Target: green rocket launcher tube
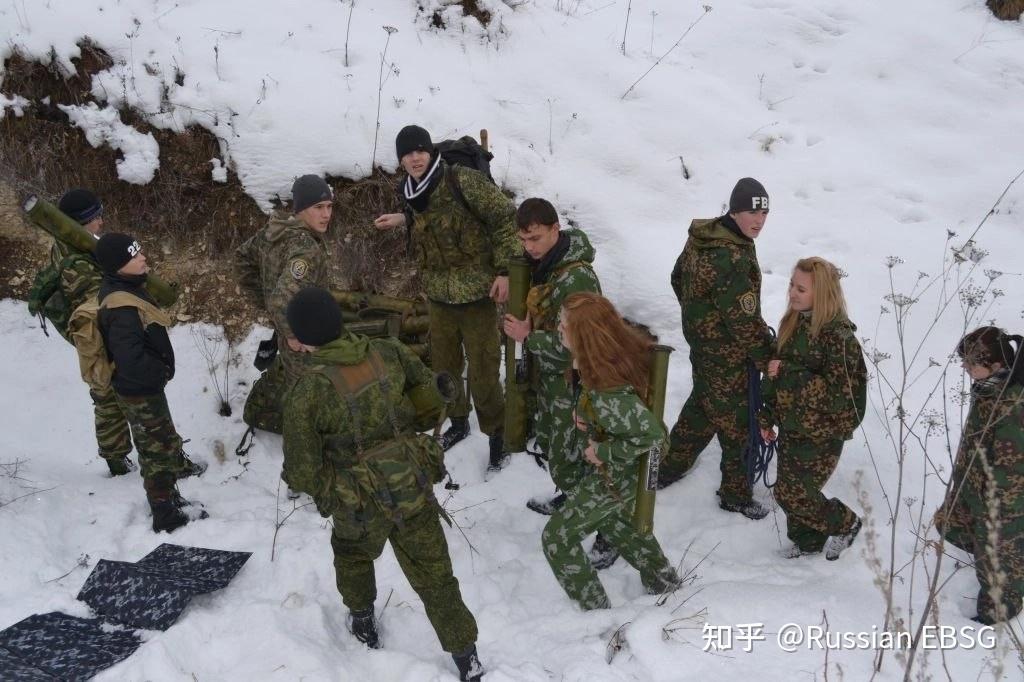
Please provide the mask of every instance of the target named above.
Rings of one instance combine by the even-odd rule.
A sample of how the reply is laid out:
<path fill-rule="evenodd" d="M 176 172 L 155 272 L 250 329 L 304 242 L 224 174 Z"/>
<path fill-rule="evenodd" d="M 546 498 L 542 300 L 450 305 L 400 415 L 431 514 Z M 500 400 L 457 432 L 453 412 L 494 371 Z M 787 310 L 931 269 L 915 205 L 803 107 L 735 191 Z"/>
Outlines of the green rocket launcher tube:
<path fill-rule="evenodd" d="M 77 222 L 62 212 L 51 203 L 34 195 L 28 196 L 23 203 L 22 207 L 31 222 L 71 249 L 80 253 L 90 254 L 94 252 L 97 240 Z M 165 282 L 151 272 L 146 279 L 145 288 L 160 307 L 171 307 L 177 300 L 179 295 L 177 285 Z"/>
<path fill-rule="evenodd" d="M 527 430 L 527 409 L 526 392 L 528 388 L 528 378 L 526 368 L 526 352 L 522 344 L 508 337 L 505 342 L 505 410 L 504 443 L 507 452 L 520 452 L 526 450 Z M 509 264 L 509 294 L 506 312 L 521 320 L 527 318 L 526 301 L 530 285 L 530 266 L 523 258 L 513 258 Z"/>
<path fill-rule="evenodd" d="M 633 520 L 633 526 L 640 534 L 652 534 L 658 472 L 662 451 L 662 444 L 658 444 L 640 458 L 636 498 Z M 669 357 L 674 348 L 662 345 L 656 345 L 651 349 L 652 355 L 650 370 L 648 406 L 658 420 L 663 420 L 666 397 Z"/>

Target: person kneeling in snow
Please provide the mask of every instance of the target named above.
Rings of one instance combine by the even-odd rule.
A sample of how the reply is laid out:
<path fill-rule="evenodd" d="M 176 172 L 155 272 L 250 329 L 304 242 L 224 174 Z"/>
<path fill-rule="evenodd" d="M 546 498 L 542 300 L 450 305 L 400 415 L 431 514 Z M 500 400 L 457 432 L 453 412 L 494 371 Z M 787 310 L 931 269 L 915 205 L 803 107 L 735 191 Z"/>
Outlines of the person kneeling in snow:
<path fill-rule="evenodd" d="M 987 326 L 972 331 L 958 343 L 957 352 L 972 380 L 970 409 L 963 430 L 945 500 L 934 516 L 934 525 L 945 540 L 974 555 L 975 572 L 980 585 L 975 620 L 986 625 L 1007 621 L 1021 612 L 1024 593 L 1024 357 L 1022 337 L 1009 335 L 995 327 Z M 1010 341 L 1018 344 L 1015 351 Z"/>
<path fill-rule="evenodd" d="M 579 375 L 572 392 L 578 430 L 575 446 L 583 448 L 583 459 L 589 465 L 576 486 L 566 491 L 567 501 L 552 516 L 542 532 L 542 549 L 563 589 L 583 609 L 607 608 L 611 605 L 595 569 L 580 544 L 584 537 L 597 530 L 641 575 L 642 583 L 652 595 L 675 589 L 680 581 L 653 534 L 640 534 L 632 525 L 640 457 L 665 441 L 666 432 L 662 422 L 644 403 L 649 387 L 650 342 L 628 326 L 608 300 L 593 292 L 578 292 L 567 297 L 561 311 L 559 331 L 564 345 L 570 350 Z"/>
<path fill-rule="evenodd" d="M 402 571 L 424 603 L 425 611 L 445 651 L 451 653 L 463 680 L 479 680 L 484 673 L 476 652 L 477 623 L 462 599 L 440 520 L 442 512 L 431 487 L 443 479 L 443 450 L 433 438 L 415 432 L 413 403 L 407 393 L 415 389 L 435 390 L 433 373 L 404 344 L 390 338 L 372 339 L 344 332 L 340 308 L 327 290 L 312 286 L 296 293 L 287 306 L 287 321 L 303 352 L 311 353 L 307 373 L 299 379 L 286 398 L 284 413 L 284 452 L 289 461 L 289 482 L 296 490 L 310 494 L 321 514 L 333 518 L 332 544 L 338 589 L 351 614 L 350 629 L 357 639 L 373 649 L 381 647 L 374 616 L 376 586 L 373 563 L 389 539 Z"/>
<path fill-rule="evenodd" d="M 107 233 L 97 241 L 94 257 L 104 272 L 98 295 L 99 307 L 97 318 L 108 358 L 114 364 L 111 382 L 117 402 L 128 421 L 137 450 L 145 489 L 151 509 L 153 531 L 169 531 L 189 523 L 190 517 L 183 508 L 191 504 L 180 496 L 176 487 L 176 479 L 201 475 L 206 469 L 206 463 L 190 461 L 182 449 L 183 441 L 175 429 L 164 390 L 175 371 L 175 360 L 167 329 L 172 323 L 170 315 L 159 308 L 144 287 L 149 267 L 140 244 L 127 234 Z M 205 517 L 206 513 L 197 505 L 198 512 L 192 516 Z"/>

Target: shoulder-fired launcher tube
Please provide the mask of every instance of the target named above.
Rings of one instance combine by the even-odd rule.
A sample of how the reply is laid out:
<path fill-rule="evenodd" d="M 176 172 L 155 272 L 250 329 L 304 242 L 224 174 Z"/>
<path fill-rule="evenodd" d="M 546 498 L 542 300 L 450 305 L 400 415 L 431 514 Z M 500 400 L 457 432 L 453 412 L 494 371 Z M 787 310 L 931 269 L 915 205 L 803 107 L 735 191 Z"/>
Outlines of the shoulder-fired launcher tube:
<path fill-rule="evenodd" d="M 650 534 L 653 530 L 653 522 L 659 464 L 662 453 L 663 444 L 653 448 L 640 458 L 636 500 L 633 518 L 634 529 L 643 534 Z M 663 422 L 667 388 L 667 376 L 670 355 L 674 348 L 663 345 L 655 345 L 651 351 L 652 355 L 650 369 L 648 406 L 656 418 Z"/>
<path fill-rule="evenodd" d="M 510 453 L 521 452 L 526 449 L 528 419 L 526 393 L 529 387 L 526 373 L 523 368 L 526 356 L 525 350 L 521 344 L 510 338 L 506 338 L 505 345 L 505 421 L 503 434 L 505 450 Z M 530 286 L 530 266 L 524 258 L 513 258 L 509 263 L 509 293 L 507 307 L 507 313 L 521 320 L 526 318 L 526 302 Z"/>
<path fill-rule="evenodd" d="M 94 252 L 97 240 L 80 224 L 62 212 L 53 204 L 33 194 L 28 196 L 23 203 L 22 207 L 31 222 L 71 249 L 80 253 L 90 254 Z M 145 287 L 160 307 L 168 308 L 178 300 L 178 286 L 173 283 L 167 283 L 151 272 L 147 277 Z"/>

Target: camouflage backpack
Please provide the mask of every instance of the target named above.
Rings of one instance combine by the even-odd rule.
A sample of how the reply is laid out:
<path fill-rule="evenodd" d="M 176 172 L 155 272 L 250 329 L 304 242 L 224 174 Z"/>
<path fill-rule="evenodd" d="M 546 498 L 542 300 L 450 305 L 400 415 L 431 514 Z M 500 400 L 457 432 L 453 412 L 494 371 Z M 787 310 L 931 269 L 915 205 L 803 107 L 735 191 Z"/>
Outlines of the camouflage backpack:
<path fill-rule="evenodd" d="M 375 512 L 366 508 L 371 505 L 398 524 L 429 506 L 440 508 L 431 487 L 442 480 L 445 474 L 442 449 L 434 438 L 402 428 L 396 413 L 397 402 L 405 399 L 401 392 L 393 390 L 380 355 L 372 349 L 364 362 L 353 365 L 324 365 L 313 370 L 330 380 L 350 415 L 351 433 L 328 436 L 324 441 L 330 449 L 343 452 L 355 450 L 355 461 L 349 466 L 335 466 L 336 482 L 335 489 L 344 511 L 334 514 L 335 529 L 341 536 L 362 534 L 366 516 Z M 360 397 L 379 389 L 393 436 L 372 444 L 368 443 L 358 403 Z"/>
<path fill-rule="evenodd" d="M 61 336 L 69 341 L 68 324 L 74 310 L 83 301 L 71 301 L 62 288 L 62 272 L 66 268 L 74 265 L 76 261 L 90 260 L 89 256 L 81 254 L 73 254 L 66 257 L 58 264 L 50 262 L 37 272 L 28 296 L 28 308 L 31 315 L 39 317 L 44 334 L 48 335 L 46 324 L 47 319 Z"/>

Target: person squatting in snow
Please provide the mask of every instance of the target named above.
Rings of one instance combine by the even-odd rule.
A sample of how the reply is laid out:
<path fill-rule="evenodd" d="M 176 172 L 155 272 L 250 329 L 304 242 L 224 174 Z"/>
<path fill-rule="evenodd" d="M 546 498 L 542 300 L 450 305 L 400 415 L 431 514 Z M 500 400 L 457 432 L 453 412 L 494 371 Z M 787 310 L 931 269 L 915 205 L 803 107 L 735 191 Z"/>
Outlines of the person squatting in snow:
<path fill-rule="evenodd" d="M 935 527 L 946 541 L 973 555 L 975 574 L 980 585 L 975 620 L 986 625 L 1009 620 L 1021 612 L 1024 595 L 1024 367 L 1023 338 L 1019 335 L 1010 335 L 995 326 L 977 328 L 963 337 L 955 349 L 971 381 L 970 406 L 944 500 L 932 519 Z"/>
<path fill-rule="evenodd" d="M 799 259 L 790 278 L 788 308 L 780 323 L 776 347 L 762 387 L 764 406 L 758 416 L 763 437 L 769 441 L 777 438 L 771 427 L 778 425 L 778 476 L 774 491 L 775 498 L 786 513 L 787 535 L 794 544 L 783 552 L 789 558 L 826 551 L 826 558 L 833 561 L 851 544 L 862 526 L 857 515 L 837 498 L 826 499 L 821 490 L 838 465 L 843 446 L 863 419 L 866 399 L 867 371 L 860 345 L 855 336 L 856 326 L 849 320 L 837 267 L 820 257 Z"/>

